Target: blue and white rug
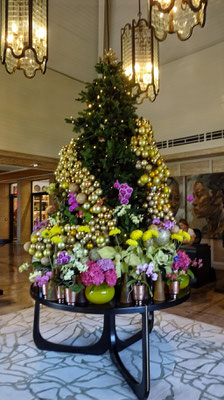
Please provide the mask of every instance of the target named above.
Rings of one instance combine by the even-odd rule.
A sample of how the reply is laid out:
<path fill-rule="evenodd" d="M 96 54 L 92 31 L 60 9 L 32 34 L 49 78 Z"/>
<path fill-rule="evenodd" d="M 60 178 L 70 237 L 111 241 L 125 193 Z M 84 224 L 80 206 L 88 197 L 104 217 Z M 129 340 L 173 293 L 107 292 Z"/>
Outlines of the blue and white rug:
<path fill-rule="evenodd" d="M 61 353 L 41 351 L 36 348 L 32 339 L 33 309 L 28 309 L 19 312 L 0 316 L 0 400 L 7 400 L 118 400 L 136 400 L 135 396 L 131 390 L 112 363 L 108 352 L 101 356 L 75 355 Z M 224 399 L 224 329 L 184 318 L 164 313 L 156 313 L 154 329 L 150 336 L 151 378 L 151 391 L 149 399 L 154 400 L 209 400 Z M 94 315 L 89 316 L 56 311 L 48 308 L 41 308 L 41 332 L 45 338 L 50 339 L 55 342 L 86 344 L 98 339 L 102 325 L 102 317 Z M 121 353 L 121 358 L 130 371 L 137 377 L 141 377 L 141 343 L 137 342 Z M 125 338 L 140 327 L 139 315 L 117 317 L 119 337 Z"/>

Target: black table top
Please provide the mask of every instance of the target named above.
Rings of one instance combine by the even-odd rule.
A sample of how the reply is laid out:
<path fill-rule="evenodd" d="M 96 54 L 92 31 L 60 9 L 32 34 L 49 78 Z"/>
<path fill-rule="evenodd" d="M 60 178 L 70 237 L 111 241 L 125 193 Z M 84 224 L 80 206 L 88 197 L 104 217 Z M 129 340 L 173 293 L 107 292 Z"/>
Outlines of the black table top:
<path fill-rule="evenodd" d="M 148 311 L 153 311 L 160 310 L 173 307 L 178 305 L 186 301 L 190 296 L 190 289 L 188 288 L 181 290 L 176 299 L 168 299 L 163 302 L 156 302 L 151 299 L 143 304 L 142 306 L 135 306 L 134 304 L 128 305 L 120 304 L 118 300 L 115 298 L 108 303 L 101 305 L 92 304 L 90 303 L 86 305 L 77 305 L 73 306 L 65 304 L 60 304 L 56 302 L 50 301 L 39 297 L 38 290 L 31 285 L 30 292 L 31 297 L 36 301 L 48 307 L 60 310 L 79 313 L 96 314 L 108 314 L 112 313 L 116 314 L 120 314 L 145 313 L 145 307 L 147 306 Z"/>

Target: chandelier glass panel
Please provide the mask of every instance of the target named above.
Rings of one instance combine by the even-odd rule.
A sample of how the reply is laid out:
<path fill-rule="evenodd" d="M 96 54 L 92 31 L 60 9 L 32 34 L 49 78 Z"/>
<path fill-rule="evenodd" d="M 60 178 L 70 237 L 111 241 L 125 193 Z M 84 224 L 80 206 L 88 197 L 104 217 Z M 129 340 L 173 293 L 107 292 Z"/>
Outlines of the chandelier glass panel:
<path fill-rule="evenodd" d="M 162 40 L 166 39 L 167 33 L 177 33 L 180 40 L 187 40 L 191 36 L 193 29 L 196 25 L 200 25 L 202 28 L 205 24 L 206 14 L 206 9 L 208 0 L 150 0 L 151 6 L 151 23 L 155 30 L 155 34 L 158 40 L 162 41 Z"/>
<path fill-rule="evenodd" d="M 48 16 L 48 0 L 2 0 L 2 24 L 1 47 L 2 62 L 5 66 L 7 72 L 11 74 L 17 69 L 23 70 L 26 77 L 33 78 L 37 70 L 41 70 L 42 73 L 45 73 L 48 54 L 48 34 L 47 30 Z"/>
<path fill-rule="evenodd" d="M 157 39 L 155 38 L 154 29 L 151 27 L 146 19 L 141 18 L 141 12 L 139 12 L 139 19 L 137 22 L 133 19 L 132 24 L 126 24 L 121 33 L 121 56 L 123 64 L 123 68 L 125 73 L 130 80 L 133 79 L 136 85 L 136 90 L 140 91 L 142 95 L 139 102 L 141 102 L 147 97 L 152 101 L 154 101 L 159 91 L 159 48 Z"/>

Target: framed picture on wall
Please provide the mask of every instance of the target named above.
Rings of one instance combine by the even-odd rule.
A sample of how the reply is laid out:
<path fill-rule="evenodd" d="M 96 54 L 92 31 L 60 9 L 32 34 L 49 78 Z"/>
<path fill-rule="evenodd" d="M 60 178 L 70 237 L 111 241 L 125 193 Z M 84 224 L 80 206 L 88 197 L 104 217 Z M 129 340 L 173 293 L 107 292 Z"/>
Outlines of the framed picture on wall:
<path fill-rule="evenodd" d="M 168 183 L 167 183 L 171 190 L 169 201 L 171 206 L 171 209 L 175 218 L 177 222 L 182 218 L 185 218 L 185 178 L 183 177 L 171 177 L 168 179 Z"/>
<path fill-rule="evenodd" d="M 203 238 L 214 239 L 222 239 L 224 228 L 224 173 L 215 173 L 209 174 L 198 175 L 186 178 L 186 182 L 187 198 L 190 194 L 194 199 L 191 203 L 187 202 L 187 218 L 190 224 L 193 228 L 197 228 L 201 230 Z"/>

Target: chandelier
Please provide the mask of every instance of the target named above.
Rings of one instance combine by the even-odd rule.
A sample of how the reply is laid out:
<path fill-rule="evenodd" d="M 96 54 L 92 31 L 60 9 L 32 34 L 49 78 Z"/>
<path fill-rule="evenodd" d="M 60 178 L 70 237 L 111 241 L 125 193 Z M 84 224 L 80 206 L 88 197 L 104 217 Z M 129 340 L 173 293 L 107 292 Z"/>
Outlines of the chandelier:
<path fill-rule="evenodd" d="M 139 6 L 138 21 L 133 20 L 131 24 L 127 23 L 121 31 L 121 56 L 124 71 L 127 77 L 135 82 L 135 90 L 141 94 L 140 103 L 146 98 L 153 102 L 156 98 L 159 91 L 159 47 L 158 42 L 155 36 L 154 29 L 146 19 L 141 18 L 141 9 L 140 0 L 139 1 Z"/>
<path fill-rule="evenodd" d="M 2 24 L 1 47 L 1 53 L 2 61 L 8 73 L 12 74 L 17 69 L 23 70 L 26 77 L 29 78 L 33 78 L 38 70 L 45 74 L 48 55 L 48 35 L 47 30 L 48 26 L 48 0 L 2 0 Z"/>
<path fill-rule="evenodd" d="M 151 23 L 155 30 L 155 34 L 157 39 L 161 41 L 166 39 L 167 33 L 177 33 L 180 40 L 187 40 L 191 36 L 193 29 L 196 25 L 200 25 L 202 28 L 205 24 L 206 14 L 206 9 L 208 0 L 150 0 L 151 8 L 150 12 L 151 14 Z"/>

